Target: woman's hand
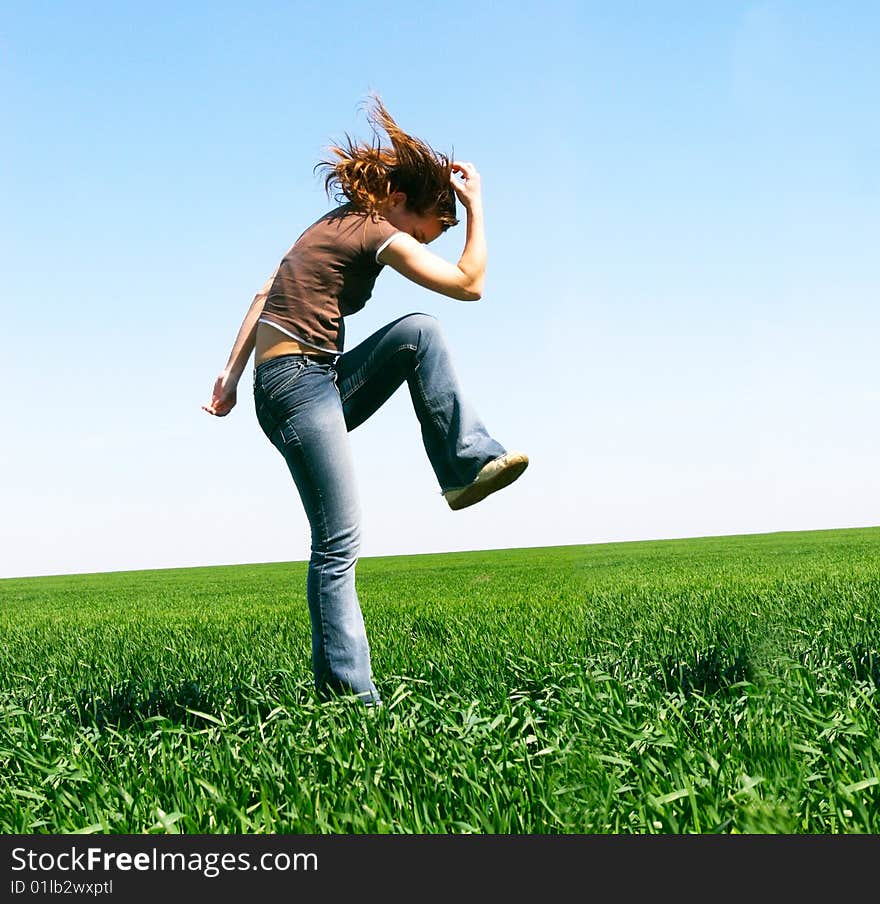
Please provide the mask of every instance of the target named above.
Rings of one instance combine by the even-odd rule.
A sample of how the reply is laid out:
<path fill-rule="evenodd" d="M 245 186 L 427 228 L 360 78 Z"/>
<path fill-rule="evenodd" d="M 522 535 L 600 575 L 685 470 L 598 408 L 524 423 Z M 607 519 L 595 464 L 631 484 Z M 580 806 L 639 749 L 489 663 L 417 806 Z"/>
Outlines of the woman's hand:
<path fill-rule="evenodd" d="M 474 165 L 469 162 L 456 162 L 452 163 L 452 174 L 460 174 L 460 180 L 450 176 L 451 183 L 456 194 L 466 209 L 470 209 L 473 204 L 481 200 L 481 192 L 480 177 Z"/>
<path fill-rule="evenodd" d="M 215 416 L 226 416 L 235 405 L 237 400 L 237 380 L 233 380 L 227 372 L 222 372 L 215 382 L 211 402 L 207 405 L 201 405 L 202 409 Z"/>

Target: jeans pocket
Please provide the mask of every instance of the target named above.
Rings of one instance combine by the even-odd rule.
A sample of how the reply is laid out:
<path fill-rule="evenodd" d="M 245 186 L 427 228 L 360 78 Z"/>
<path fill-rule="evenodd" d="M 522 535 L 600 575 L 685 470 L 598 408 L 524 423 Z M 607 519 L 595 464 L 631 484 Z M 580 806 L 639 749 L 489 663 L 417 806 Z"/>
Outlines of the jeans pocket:
<path fill-rule="evenodd" d="M 305 368 L 305 362 L 301 360 L 283 361 L 274 366 L 270 363 L 255 379 L 256 386 L 270 402 L 274 402 L 286 391 L 290 388 Z"/>
<path fill-rule="evenodd" d="M 296 391 L 292 389 L 309 364 L 304 359 L 291 359 L 274 359 L 260 366 L 254 377 L 254 393 L 255 411 L 260 427 L 273 445 L 277 445 L 279 428 L 288 421 L 293 412 Z M 286 445 L 289 440 L 284 438 L 282 443 Z"/>

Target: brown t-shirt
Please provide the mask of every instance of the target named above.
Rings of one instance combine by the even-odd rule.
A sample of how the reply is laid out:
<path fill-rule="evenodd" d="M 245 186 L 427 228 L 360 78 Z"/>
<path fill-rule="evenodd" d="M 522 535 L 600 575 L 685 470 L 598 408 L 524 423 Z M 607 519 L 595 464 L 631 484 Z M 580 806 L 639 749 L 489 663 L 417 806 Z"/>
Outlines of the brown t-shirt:
<path fill-rule="evenodd" d="M 327 213 L 303 232 L 282 259 L 269 292 L 259 321 L 279 328 L 292 338 L 331 354 L 341 354 L 344 346 L 344 317 L 360 310 L 371 296 L 375 281 L 384 265 L 377 261 L 377 254 L 401 231 L 379 215 L 372 215 L 347 203 Z"/>

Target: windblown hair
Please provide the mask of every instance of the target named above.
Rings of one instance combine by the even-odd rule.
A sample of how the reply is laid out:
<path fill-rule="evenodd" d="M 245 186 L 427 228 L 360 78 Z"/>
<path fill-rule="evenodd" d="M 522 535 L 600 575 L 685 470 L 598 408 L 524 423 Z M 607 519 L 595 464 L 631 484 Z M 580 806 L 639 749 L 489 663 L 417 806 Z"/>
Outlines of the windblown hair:
<path fill-rule="evenodd" d="M 391 116 L 378 96 L 372 93 L 373 107 L 367 110 L 367 118 L 375 135 L 372 144 L 355 143 L 345 132 L 347 147 L 332 145 L 327 149 L 338 159 L 320 161 L 314 169 L 325 168 L 325 190 L 329 199 L 332 187 L 336 187 L 335 200 L 341 204 L 346 199 L 359 208 L 374 213 L 396 191 L 406 194 L 406 208 L 417 214 L 437 213 L 444 230 L 457 224 L 455 192 L 450 182 L 452 159 L 435 151 L 427 144 L 403 131 Z M 379 129 L 385 131 L 392 146 L 382 146 Z"/>

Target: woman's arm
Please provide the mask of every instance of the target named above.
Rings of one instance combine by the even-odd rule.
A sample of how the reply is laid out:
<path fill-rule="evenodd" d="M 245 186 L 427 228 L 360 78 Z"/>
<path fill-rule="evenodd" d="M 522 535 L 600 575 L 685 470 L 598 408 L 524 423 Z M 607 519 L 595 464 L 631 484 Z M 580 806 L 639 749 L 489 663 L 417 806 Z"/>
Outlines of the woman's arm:
<path fill-rule="evenodd" d="M 225 416 L 235 406 L 237 399 L 237 385 L 255 345 L 257 324 L 278 268 L 255 296 L 241 325 L 225 367 L 215 382 L 211 402 L 201 406 L 203 410 L 216 416 Z"/>
<path fill-rule="evenodd" d="M 452 298 L 469 301 L 479 300 L 483 292 L 487 254 L 481 193 L 480 178 L 473 164 L 455 162 L 452 170 L 461 174 L 464 181 L 460 184 L 453 179 L 452 184 L 467 213 L 465 247 L 456 266 L 427 250 L 421 243 L 407 234 L 399 236 L 382 250 L 378 258 L 379 262 L 387 264 L 417 284 Z"/>

